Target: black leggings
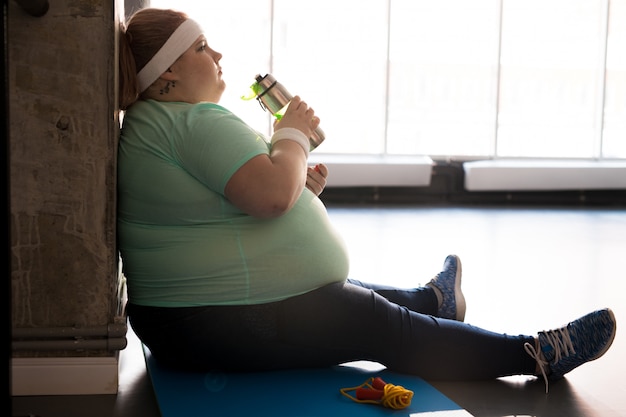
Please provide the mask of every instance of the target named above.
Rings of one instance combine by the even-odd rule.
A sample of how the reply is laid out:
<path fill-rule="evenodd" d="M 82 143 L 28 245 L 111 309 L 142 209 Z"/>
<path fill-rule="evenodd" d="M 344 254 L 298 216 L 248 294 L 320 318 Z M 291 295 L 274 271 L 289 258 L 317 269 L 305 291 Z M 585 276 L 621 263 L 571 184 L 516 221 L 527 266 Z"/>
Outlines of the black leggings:
<path fill-rule="evenodd" d="M 140 340 L 148 346 L 156 360 L 163 364 L 177 368 L 201 371 L 256 371 L 295 368 L 325 367 L 356 360 L 378 361 L 392 371 L 417 375 L 426 379 L 485 379 L 518 374 L 534 374 L 536 362 L 524 351 L 524 342 L 533 342 L 533 336 L 512 336 L 491 332 L 460 322 L 435 317 L 436 298 L 431 288 L 404 290 L 365 284 L 356 281 L 331 284 L 305 294 L 282 301 L 258 305 L 169 308 L 128 305 L 130 323 Z"/>

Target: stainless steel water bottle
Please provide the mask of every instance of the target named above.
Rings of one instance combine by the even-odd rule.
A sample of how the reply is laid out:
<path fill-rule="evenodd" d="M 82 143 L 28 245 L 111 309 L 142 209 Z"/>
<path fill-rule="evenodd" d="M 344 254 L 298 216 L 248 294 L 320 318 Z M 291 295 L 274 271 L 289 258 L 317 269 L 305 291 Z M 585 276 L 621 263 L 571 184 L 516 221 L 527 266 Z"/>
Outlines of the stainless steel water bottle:
<path fill-rule="evenodd" d="M 262 107 L 270 112 L 278 119 L 282 117 L 287 106 L 293 97 L 282 84 L 277 81 L 270 73 L 263 76 L 259 74 L 255 78 L 255 82 L 251 88 Z M 310 150 L 314 149 L 324 141 L 325 135 L 322 129 L 318 126 L 309 138 L 310 146 Z"/>

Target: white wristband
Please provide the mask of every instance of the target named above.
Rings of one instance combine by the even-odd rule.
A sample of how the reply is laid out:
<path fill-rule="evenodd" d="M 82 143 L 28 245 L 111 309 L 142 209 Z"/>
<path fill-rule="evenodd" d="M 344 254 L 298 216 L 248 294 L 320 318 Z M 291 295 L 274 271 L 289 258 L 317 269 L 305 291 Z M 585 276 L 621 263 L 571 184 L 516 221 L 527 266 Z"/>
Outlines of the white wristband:
<path fill-rule="evenodd" d="M 286 127 L 276 130 L 272 136 L 271 141 L 272 145 L 281 140 L 291 140 L 297 143 L 302 147 L 305 152 L 307 159 L 310 151 L 310 144 L 309 140 L 304 133 L 299 130 L 295 128 Z"/>

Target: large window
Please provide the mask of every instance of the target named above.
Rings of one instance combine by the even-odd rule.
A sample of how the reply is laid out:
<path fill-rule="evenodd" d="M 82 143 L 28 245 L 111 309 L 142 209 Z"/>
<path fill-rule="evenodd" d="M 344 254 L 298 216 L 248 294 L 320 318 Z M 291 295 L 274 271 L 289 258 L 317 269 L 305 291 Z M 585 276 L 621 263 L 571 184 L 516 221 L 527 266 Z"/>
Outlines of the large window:
<path fill-rule="evenodd" d="M 626 0 L 315 0 L 230 0 L 226 2 L 204 2 L 193 0 L 151 0 L 151 6 L 181 9 L 204 26 L 210 46 L 223 53 L 222 67 L 228 86 L 222 102 L 259 130 L 269 130 L 272 123 L 256 102 L 242 100 L 257 73 L 271 73 L 293 93 L 300 95 L 316 109 L 328 139 L 315 151 L 319 153 L 485 158 L 516 157 L 607 159 L 626 159 L 626 24 Z"/>

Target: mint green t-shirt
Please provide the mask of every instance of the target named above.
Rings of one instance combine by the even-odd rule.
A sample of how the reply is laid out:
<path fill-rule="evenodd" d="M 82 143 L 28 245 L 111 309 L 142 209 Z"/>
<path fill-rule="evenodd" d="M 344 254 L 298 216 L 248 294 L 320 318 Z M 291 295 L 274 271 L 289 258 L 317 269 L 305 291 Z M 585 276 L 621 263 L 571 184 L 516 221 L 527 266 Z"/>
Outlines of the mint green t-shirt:
<path fill-rule="evenodd" d="M 118 239 L 130 302 L 140 305 L 166 307 L 256 304 L 281 300 L 313 290 L 329 283 L 343 281 L 348 276 L 348 256 L 343 241 L 331 225 L 324 204 L 306 188 L 292 209 L 283 216 L 272 219 L 259 219 L 243 213 L 225 198 L 224 189 L 231 176 L 250 159 L 261 154 L 269 154 L 269 145 L 264 137 L 252 129 L 228 110 L 216 104 L 165 103 L 148 100 L 137 102 L 125 113 L 118 154 Z"/>

